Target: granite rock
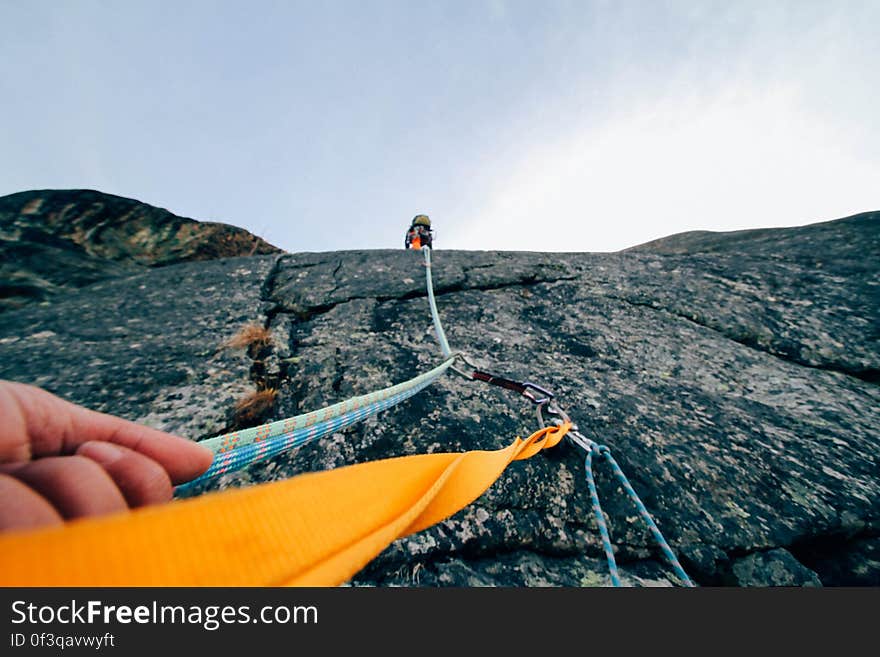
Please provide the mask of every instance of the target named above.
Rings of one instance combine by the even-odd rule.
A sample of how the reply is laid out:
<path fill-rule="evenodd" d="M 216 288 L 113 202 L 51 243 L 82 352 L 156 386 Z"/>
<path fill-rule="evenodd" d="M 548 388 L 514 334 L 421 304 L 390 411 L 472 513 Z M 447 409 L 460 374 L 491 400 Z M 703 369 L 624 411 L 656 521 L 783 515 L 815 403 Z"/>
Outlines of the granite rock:
<path fill-rule="evenodd" d="M 228 257 L 277 253 L 282 251 L 241 228 L 217 222 L 199 222 L 138 201 L 91 190 L 35 190 L 0 197 L 0 311 L 36 302 L 48 302 L 66 290 L 83 287 L 98 281 L 138 273 L 148 268 L 188 261 L 197 261 Z"/>
<path fill-rule="evenodd" d="M 436 297 L 449 342 L 482 368 L 507 377 L 534 381 L 552 390 L 586 436 L 609 447 L 691 577 L 703 585 L 740 586 L 869 584 L 878 580 L 876 546 L 880 531 L 880 391 L 879 215 L 838 220 L 824 237 L 821 266 L 803 256 L 799 235 L 813 240 L 813 227 L 784 229 L 772 257 L 739 236 L 726 251 L 723 236 L 714 236 L 712 250 L 693 253 L 647 248 L 612 254 L 445 251 L 433 252 Z M 268 419 L 288 417 L 407 379 L 440 361 L 425 293 L 423 259 L 417 251 L 380 250 L 276 255 L 180 263 L 59 293 L 51 306 L 34 305 L 0 314 L 0 377 L 34 383 L 79 403 L 198 439 L 217 434 L 235 422 L 233 407 L 239 397 L 267 387 L 278 391 Z M 565 442 L 551 451 L 511 465 L 485 494 L 453 517 L 394 543 L 351 580 L 354 586 L 575 586 L 608 584 L 608 571 L 591 508 L 580 448 Z M 214 481 L 202 490 L 234 487 L 403 454 L 497 448 L 538 428 L 532 403 L 515 393 L 449 374 L 408 401 L 343 432 Z M 624 583 L 638 586 L 667 586 L 680 584 L 608 468 L 598 462 L 595 476 Z M 271 345 L 257 355 L 221 345 L 249 322 L 271 330 Z M 847 244 L 861 244 L 857 263 Z"/>

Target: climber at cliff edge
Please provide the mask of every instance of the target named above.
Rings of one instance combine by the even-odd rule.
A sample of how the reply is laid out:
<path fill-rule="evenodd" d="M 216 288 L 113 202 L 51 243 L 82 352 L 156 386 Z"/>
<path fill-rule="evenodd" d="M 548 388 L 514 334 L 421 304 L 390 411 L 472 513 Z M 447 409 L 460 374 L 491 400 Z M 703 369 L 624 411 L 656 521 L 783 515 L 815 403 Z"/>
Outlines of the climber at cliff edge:
<path fill-rule="evenodd" d="M 418 249 L 425 247 L 432 248 L 433 237 L 430 220 L 428 216 L 423 214 L 418 214 L 413 219 L 411 225 L 406 232 L 405 241 L 405 249 Z"/>

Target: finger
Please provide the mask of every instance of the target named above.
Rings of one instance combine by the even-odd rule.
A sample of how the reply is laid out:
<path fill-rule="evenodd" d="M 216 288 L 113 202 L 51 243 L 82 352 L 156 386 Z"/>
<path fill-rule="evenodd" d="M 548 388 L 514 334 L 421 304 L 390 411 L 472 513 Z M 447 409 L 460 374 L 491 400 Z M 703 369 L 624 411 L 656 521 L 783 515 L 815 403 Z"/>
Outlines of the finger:
<path fill-rule="evenodd" d="M 61 516 L 45 498 L 21 481 L 7 474 L 0 474 L 0 500 L 4 500 L 0 507 L 0 531 L 12 529 L 30 529 L 45 526 L 62 524 L 63 520 Z"/>
<path fill-rule="evenodd" d="M 76 428 L 73 440 L 66 441 L 65 450 L 74 451 L 85 442 L 96 440 L 104 440 L 127 448 L 153 460 L 165 470 L 173 483 L 178 484 L 194 478 L 207 470 L 213 459 L 213 454 L 209 449 L 189 440 L 169 434 L 113 416 L 80 409 L 89 415 L 80 414 L 74 419 Z"/>
<path fill-rule="evenodd" d="M 148 456 L 165 468 L 174 483 L 183 483 L 203 473 L 210 465 L 214 455 L 208 449 L 191 441 L 113 416 L 86 409 L 66 401 L 39 388 L 18 383 L 0 382 L 0 402 L 6 396 L 12 399 L 11 417 L 24 427 L 24 433 L 30 437 L 32 457 L 74 453 L 80 445 L 90 440 L 101 440 L 116 443 Z"/>
<path fill-rule="evenodd" d="M 77 455 L 84 456 L 98 463 L 111 477 L 121 492 L 130 508 L 166 502 L 171 499 L 173 492 L 171 481 L 167 472 L 159 463 L 144 455 L 124 447 L 107 442 L 90 441 L 81 445 L 77 450 Z"/>
<path fill-rule="evenodd" d="M 10 474 L 31 488 L 51 503 L 60 515 L 66 519 L 107 514 L 127 509 L 124 497 L 108 473 L 93 460 L 80 456 L 66 456 L 62 457 L 49 457 L 21 465 Z"/>
<path fill-rule="evenodd" d="M 0 382 L 0 415 L 3 419 L 2 427 L 0 427 L 0 463 L 21 462 L 30 460 L 31 452 L 25 419 L 18 400 L 12 391 L 12 384 L 5 382 Z"/>

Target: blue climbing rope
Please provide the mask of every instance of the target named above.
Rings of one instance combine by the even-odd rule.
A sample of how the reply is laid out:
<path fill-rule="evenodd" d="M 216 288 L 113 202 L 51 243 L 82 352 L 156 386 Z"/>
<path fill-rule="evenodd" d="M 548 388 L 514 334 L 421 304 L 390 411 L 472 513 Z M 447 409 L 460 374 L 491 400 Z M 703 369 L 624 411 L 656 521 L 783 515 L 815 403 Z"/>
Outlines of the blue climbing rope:
<path fill-rule="evenodd" d="M 433 290 L 430 248 L 424 247 L 427 292 L 433 323 L 445 361 L 430 371 L 400 384 L 338 403 L 321 410 L 217 436 L 200 442 L 216 454 L 208 470 L 199 477 L 176 488 L 176 494 L 185 494 L 206 481 L 223 474 L 241 469 L 340 430 L 397 404 L 424 389 L 449 369 L 458 356 L 451 353 L 439 316 Z"/>
<path fill-rule="evenodd" d="M 585 464 L 586 470 L 586 477 L 592 504 L 592 510 L 596 519 L 602 543 L 609 569 L 611 581 L 613 586 L 618 587 L 622 585 L 620 580 L 615 558 L 613 552 L 610 536 L 601 506 L 592 472 L 592 457 L 593 451 L 587 451 Z"/>
<path fill-rule="evenodd" d="M 653 537 L 678 578 L 686 587 L 695 587 L 695 584 L 686 573 L 645 506 L 612 455 L 608 446 L 599 444 L 582 434 L 576 425 L 572 424 L 571 430 L 566 434 L 566 438 L 585 451 L 585 475 L 590 493 L 592 509 L 597 523 L 610 573 L 612 585 L 618 587 L 621 583 L 609 532 L 599 498 L 593 474 L 593 458 L 604 458 L 611 466 L 613 473 L 635 505 L 641 517 L 648 527 Z M 553 418 L 554 423 L 572 422 L 567 413 L 563 410 L 555 399 L 551 398 L 538 406 L 538 417 L 542 426 L 547 426 L 546 414 Z"/>
<path fill-rule="evenodd" d="M 345 401 L 320 410 L 214 438 L 202 442 L 216 453 L 208 470 L 199 477 L 176 488 L 177 494 L 185 494 L 207 480 L 270 458 L 287 450 L 302 446 L 326 435 L 338 431 L 400 403 L 419 392 L 431 384 L 452 366 L 455 358 L 451 357 L 431 370 L 400 384 Z"/>
<path fill-rule="evenodd" d="M 594 454 L 599 458 L 603 458 L 610 464 L 613 474 L 621 484 L 624 490 L 634 503 L 641 517 L 648 527 L 653 537 L 677 576 L 685 586 L 694 587 L 694 583 L 686 573 L 645 506 L 614 458 L 606 445 L 599 445 L 592 443 L 585 459 L 585 466 L 586 476 L 591 495 L 594 513 L 596 517 L 611 575 L 611 579 L 614 586 L 620 586 L 616 563 L 610 543 L 610 538 L 599 501 L 592 473 L 592 458 Z"/>

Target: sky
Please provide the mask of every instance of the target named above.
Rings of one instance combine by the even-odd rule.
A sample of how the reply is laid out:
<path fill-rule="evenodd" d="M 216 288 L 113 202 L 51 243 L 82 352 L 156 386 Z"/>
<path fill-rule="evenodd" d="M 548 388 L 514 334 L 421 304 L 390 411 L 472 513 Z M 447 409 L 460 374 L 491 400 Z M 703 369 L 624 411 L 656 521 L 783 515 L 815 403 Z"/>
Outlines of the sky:
<path fill-rule="evenodd" d="M 802 225 L 880 208 L 880 2 L 617 0 L 332 1 L 0 0 L 0 195 L 32 189 L 88 188 L 137 199 L 187 217 L 241 226 L 289 252 L 400 248 L 413 215 L 429 214 L 435 231 L 435 249 L 611 252 L 678 232 Z"/>

